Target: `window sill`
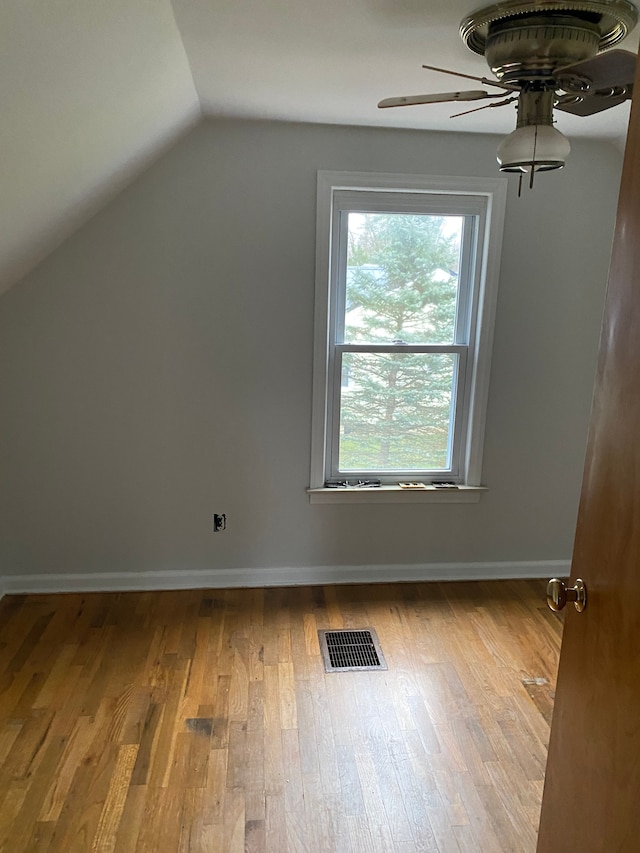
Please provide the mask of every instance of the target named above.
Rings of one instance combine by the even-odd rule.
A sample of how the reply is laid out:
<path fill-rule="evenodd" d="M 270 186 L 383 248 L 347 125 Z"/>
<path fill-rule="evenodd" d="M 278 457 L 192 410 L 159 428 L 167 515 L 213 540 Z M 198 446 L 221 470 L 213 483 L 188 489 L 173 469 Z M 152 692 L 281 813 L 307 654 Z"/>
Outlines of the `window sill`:
<path fill-rule="evenodd" d="M 454 489 L 441 489 L 429 486 L 423 489 L 403 489 L 395 485 L 384 485 L 377 488 L 307 488 L 310 503 L 323 504 L 343 504 L 364 503 L 368 504 L 389 503 L 477 503 L 487 488 L 482 486 L 467 486 L 461 485 Z"/>

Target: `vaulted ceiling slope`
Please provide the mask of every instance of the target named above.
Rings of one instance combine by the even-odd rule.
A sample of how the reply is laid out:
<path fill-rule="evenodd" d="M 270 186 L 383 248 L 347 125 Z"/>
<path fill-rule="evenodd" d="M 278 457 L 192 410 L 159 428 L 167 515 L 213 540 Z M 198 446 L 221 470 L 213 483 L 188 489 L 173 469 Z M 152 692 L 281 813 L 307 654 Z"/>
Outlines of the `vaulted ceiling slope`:
<path fill-rule="evenodd" d="M 200 106 L 170 0 L 4 0 L 0 7 L 0 290 L 6 289 L 40 260 L 200 116 Z"/>
<path fill-rule="evenodd" d="M 486 62 L 463 46 L 458 34 L 459 21 L 484 3 L 477 0 L 254 0 L 4 0 L 0 6 L 0 291 L 14 283 L 203 114 L 207 115 L 505 134 L 515 129 L 513 105 L 451 119 L 452 103 L 379 111 L 376 102 L 387 96 L 478 88 L 458 78 L 423 70 L 422 62 L 480 76 L 487 74 Z M 558 126 L 565 134 L 623 141 L 629 114 L 627 104 L 585 120 L 565 113 L 557 116 Z M 620 46 L 637 50 L 637 31 Z"/>

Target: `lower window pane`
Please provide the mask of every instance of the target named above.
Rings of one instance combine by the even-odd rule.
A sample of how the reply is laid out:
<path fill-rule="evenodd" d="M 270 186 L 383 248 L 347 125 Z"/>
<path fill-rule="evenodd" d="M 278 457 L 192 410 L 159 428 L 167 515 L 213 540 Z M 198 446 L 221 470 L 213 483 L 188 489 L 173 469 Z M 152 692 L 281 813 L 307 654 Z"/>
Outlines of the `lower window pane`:
<path fill-rule="evenodd" d="M 343 354 L 340 420 L 339 470 L 364 472 L 441 470 L 450 467 L 454 409 L 454 390 L 457 356 L 453 353 L 359 353 L 347 352 Z"/>

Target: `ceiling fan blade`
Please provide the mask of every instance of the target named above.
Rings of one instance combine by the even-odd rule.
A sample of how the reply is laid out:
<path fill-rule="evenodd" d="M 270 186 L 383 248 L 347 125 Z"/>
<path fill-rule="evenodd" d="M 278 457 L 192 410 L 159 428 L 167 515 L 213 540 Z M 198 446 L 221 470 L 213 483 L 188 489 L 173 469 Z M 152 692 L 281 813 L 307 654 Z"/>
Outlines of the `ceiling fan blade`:
<path fill-rule="evenodd" d="M 472 113 L 489 108 L 494 108 L 503 106 L 514 102 L 518 100 L 517 96 L 511 96 L 501 101 L 489 103 L 482 106 L 451 115 L 451 118 L 458 117 Z"/>
<path fill-rule="evenodd" d="M 567 100 L 563 102 L 562 96 L 556 104 L 555 109 L 576 115 L 586 117 L 616 106 L 631 98 L 631 87 L 628 92 L 622 87 L 612 88 L 587 94 L 572 96 L 566 96 Z M 616 94 L 622 89 L 623 94 Z"/>
<path fill-rule="evenodd" d="M 636 54 L 623 50 L 611 50 L 586 61 L 562 68 L 557 70 L 555 75 L 561 88 L 565 88 L 569 91 L 575 91 L 571 86 L 571 77 L 587 78 L 590 82 L 589 92 L 617 87 L 630 87 L 634 82 L 637 58 Z M 567 83 L 566 87 L 561 84 Z"/>
<path fill-rule="evenodd" d="M 477 81 L 484 84 L 510 91 L 519 91 L 520 87 L 515 85 L 507 84 L 486 78 L 473 76 L 459 72 L 423 64 L 422 68 L 463 78 Z"/>
<path fill-rule="evenodd" d="M 481 90 L 467 91 L 420 95 L 414 96 L 404 96 L 388 98 L 383 100 L 378 103 L 378 108 L 383 108 L 438 103 L 457 101 L 470 101 L 494 97 L 501 97 L 501 95 L 491 95 L 485 91 Z"/>

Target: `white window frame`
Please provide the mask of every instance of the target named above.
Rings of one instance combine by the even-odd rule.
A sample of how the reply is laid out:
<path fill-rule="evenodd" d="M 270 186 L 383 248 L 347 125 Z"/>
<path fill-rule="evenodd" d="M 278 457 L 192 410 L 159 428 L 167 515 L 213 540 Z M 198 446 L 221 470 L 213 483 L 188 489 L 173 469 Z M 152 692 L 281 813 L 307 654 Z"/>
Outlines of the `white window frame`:
<path fill-rule="evenodd" d="M 311 473 L 309 494 L 312 502 L 403 500 L 431 500 L 462 501 L 477 500 L 481 485 L 482 454 L 507 187 L 506 178 L 477 178 L 318 171 L 317 191 L 316 284 Z M 335 343 L 335 328 L 341 321 L 340 299 L 344 299 L 344 272 L 346 268 L 344 232 L 347 216 L 340 213 L 356 209 L 360 211 L 425 212 L 465 216 L 465 258 L 472 258 L 471 300 L 459 304 L 454 342 L 451 346 L 426 346 L 386 345 L 373 348 L 380 351 L 456 352 L 459 360 L 452 465 L 450 470 L 430 473 L 423 477 L 412 472 L 381 476 L 383 489 L 326 489 L 325 481 L 335 475 L 337 427 L 341 358 L 343 351 L 372 351 L 372 347 Z M 409 492 L 401 490 L 396 482 L 401 479 L 416 480 L 447 479 L 459 484 L 456 491 L 438 491 L 431 488 Z M 370 472 L 350 472 L 349 480 L 365 476 Z"/>

